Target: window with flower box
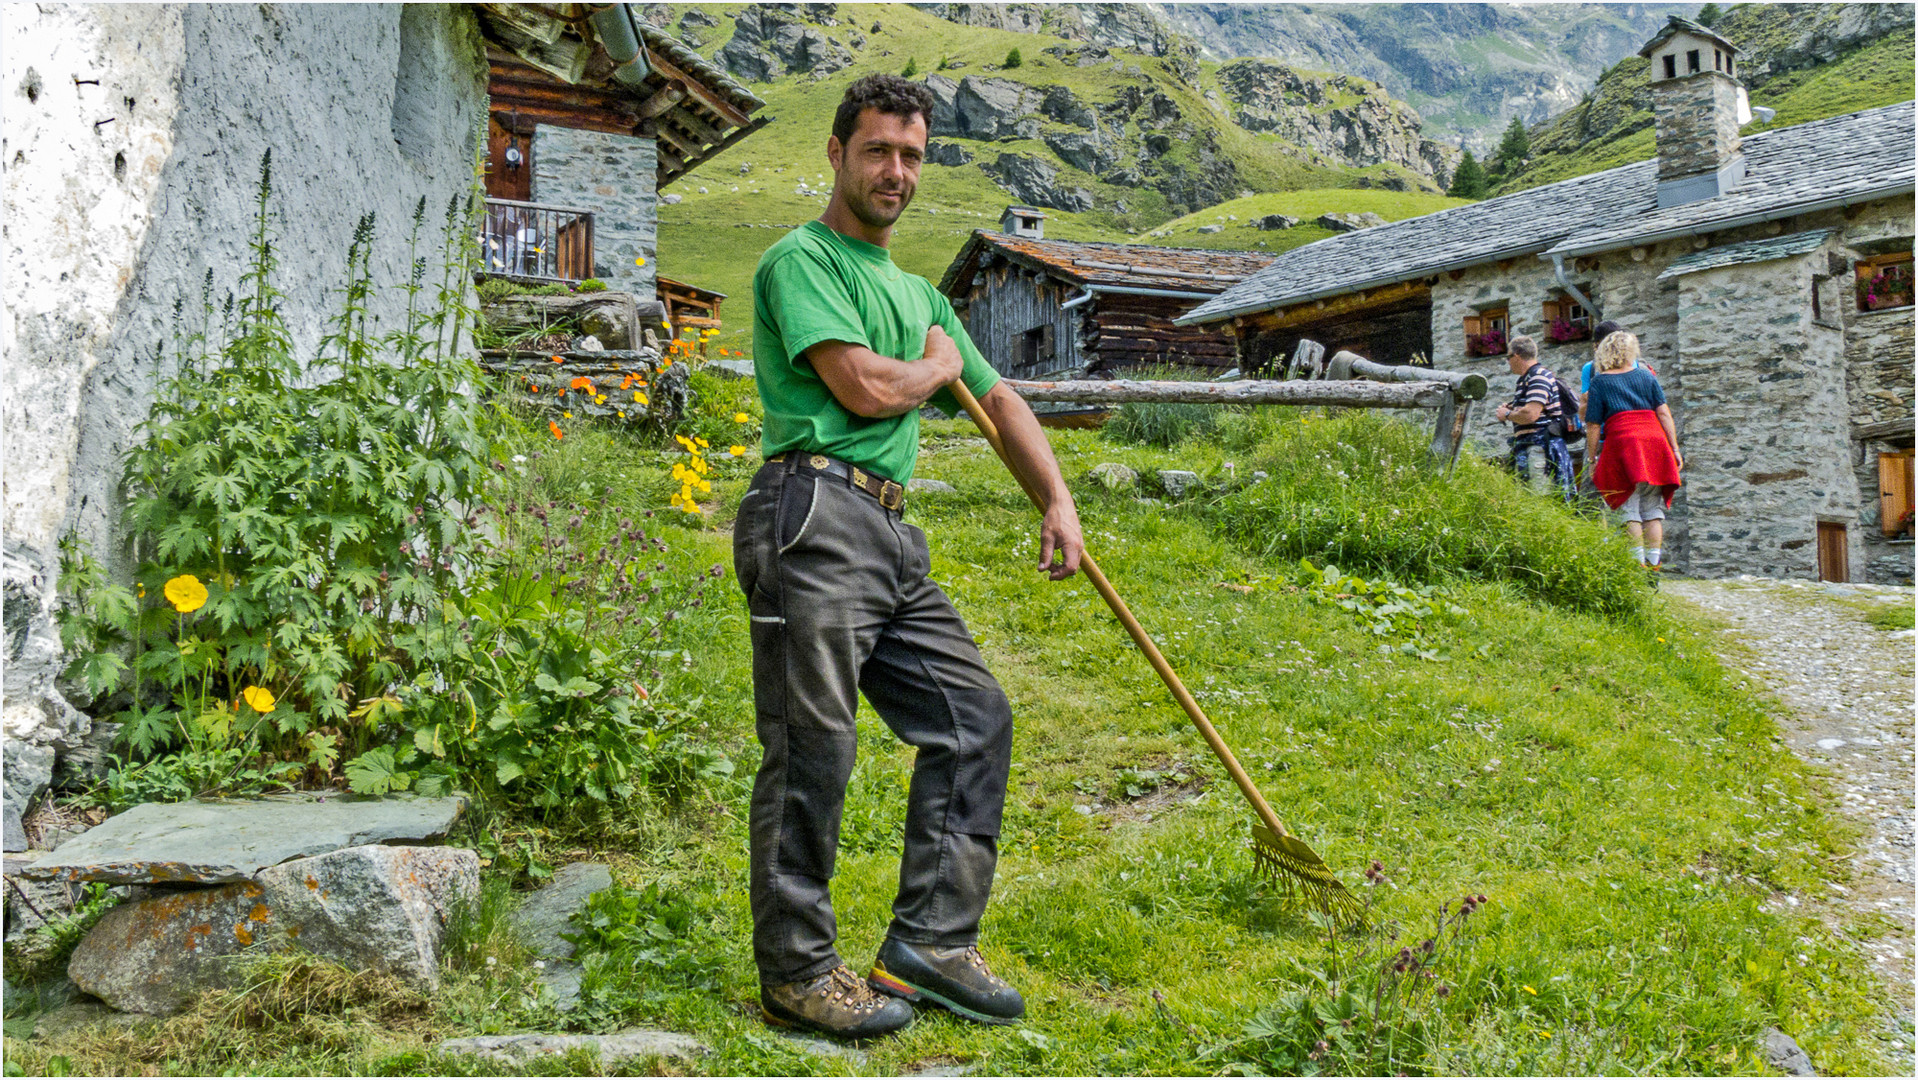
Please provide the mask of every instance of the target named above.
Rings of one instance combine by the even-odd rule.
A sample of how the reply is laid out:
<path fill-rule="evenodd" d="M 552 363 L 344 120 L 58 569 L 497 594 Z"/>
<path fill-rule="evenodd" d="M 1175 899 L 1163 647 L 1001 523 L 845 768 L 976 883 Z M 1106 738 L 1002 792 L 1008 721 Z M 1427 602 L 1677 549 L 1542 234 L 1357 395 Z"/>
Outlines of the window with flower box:
<path fill-rule="evenodd" d="M 1912 251 L 1902 251 L 1859 260 L 1855 265 L 1858 310 L 1867 312 L 1891 308 L 1910 307 L 1914 304 L 1914 259 Z"/>
<path fill-rule="evenodd" d="M 1492 357 L 1506 355 L 1509 339 L 1509 309 L 1506 305 L 1495 308 L 1486 309 L 1464 317 L 1464 331 L 1467 357 Z"/>
<path fill-rule="evenodd" d="M 1589 311 L 1575 299 L 1564 295 L 1558 295 L 1544 303 L 1541 318 L 1547 339 L 1556 344 L 1587 340 L 1591 337 L 1593 322 Z"/>

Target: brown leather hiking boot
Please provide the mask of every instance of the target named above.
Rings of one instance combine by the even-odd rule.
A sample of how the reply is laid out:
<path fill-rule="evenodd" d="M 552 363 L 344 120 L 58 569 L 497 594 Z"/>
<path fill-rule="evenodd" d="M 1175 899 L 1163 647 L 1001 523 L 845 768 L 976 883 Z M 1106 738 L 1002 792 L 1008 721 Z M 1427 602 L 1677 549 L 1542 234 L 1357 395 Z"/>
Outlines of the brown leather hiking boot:
<path fill-rule="evenodd" d="M 779 1027 L 801 1027 L 836 1037 L 855 1040 L 889 1034 L 909 1025 L 915 1014 L 908 1002 L 876 992 L 844 964 L 815 978 L 772 987 L 762 986 L 761 1002 L 764 1019 Z"/>

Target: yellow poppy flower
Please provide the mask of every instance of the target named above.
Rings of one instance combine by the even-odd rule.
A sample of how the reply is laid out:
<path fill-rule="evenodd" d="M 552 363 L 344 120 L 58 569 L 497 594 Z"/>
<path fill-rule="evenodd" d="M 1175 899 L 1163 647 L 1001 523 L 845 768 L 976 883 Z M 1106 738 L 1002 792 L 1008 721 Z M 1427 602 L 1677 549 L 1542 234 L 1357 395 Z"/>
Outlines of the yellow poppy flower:
<path fill-rule="evenodd" d="M 733 419 L 735 423 L 744 423 L 749 422 L 750 418 L 748 413 L 743 412 L 737 412 Z"/>
<path fill-rule="evenodd" d="M 189 574 L 176 577 L 168 581 L 164 587 L 164 596 L 181 614 L 195 612 L 206 603 L 208 596 L 205 586 L 195 577 Z"/>
<path fill-rule="evenodd" d="M 729 447 L 728 453 L 737 458 L 745 453 L 745 446 L 736 444 Z"/>
<path fill-rule="evenodd" d="M 635 259 L 635 265 L 643 267 L 646 263 L 646 259 L 643 257 L 639 257 Z"/>
<path fill-rule="evenodd" d="M 634 401 L 640 404 L 644 405 L 649 403 L 649 398 L 643 393 L 639 391 L 634 391 L 632 395 Z"/>
<path fill-rule="evenodd" d="M 261 714 L 269 714 L 275 710 L 275 696 L 269 689 L 257 686 L 249 686 L 242 691 L 242 697 L 248 705 Z"/>

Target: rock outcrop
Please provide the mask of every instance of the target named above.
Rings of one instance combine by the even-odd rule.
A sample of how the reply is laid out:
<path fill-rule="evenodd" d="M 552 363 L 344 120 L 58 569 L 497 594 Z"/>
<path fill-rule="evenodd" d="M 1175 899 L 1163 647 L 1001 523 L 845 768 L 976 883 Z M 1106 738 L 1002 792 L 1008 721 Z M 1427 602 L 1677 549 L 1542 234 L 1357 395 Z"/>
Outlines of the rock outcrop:
<path fill-rule="evenodd" d="M 821 29 L 782 7 L 814 9 L 831 5 L 754 5 L 743 6 L 736 17 L 733 37 L 717 52 L 715 59 L 734 75 L 761 83 L 786 74 L 810 74 L 820 76 L 844 69 L 853 63 L 852 52 Z M 830 17 L 830 13 L 807 10 L 813 18 Z"/>
<path fill-rule="evenodd" d="M 982 167 L 988 175 L 1022 202 L 1032 206 L 1074 211 L 1089 210 L 1096 204 L 1092 193 L 1084 188 L 1061 186 L 1058 181 L 1058 170 L 1042 158 L 1018 154 L 1001 154 L 993 164 Z"/>
<path fill-rule="evenodd" d="M 1350 232 L 1385 224 L 1386 220 L 1376 213 L 1368 212 L 1355 213 L 1335 212 L 1321 215 L 1314 223 L 1332 232 Z"/>
<path fill-rule="evenodd" d="M 1378 84 L 1346 75 L 1312 75 L 1272 61 L 1252 59 L 1229 63 L 1219 70 L 1220 85 L 1232 104 L 1235 123 L 1247 130 L 1274 135 L 1318 155 L 1329 163 L 1358 168 L 1387 163 L 1400 165 L 1443 186 L 1449 182 L 1455 152 L 1422 135 L 1422 119 L 1409 105 L 1394 99 Z"/>
<path fill-rule="evenodd" d="M 936 102 L 930 126 L 930 135 L 990 141 L 1037 137 L 1040 121 L 1036 114 L 1043 98 L 1039 92 L 1022 83 L 1007 79 L 967 76 L 957 82 L 945 76 L 932 74 L 923 82 L 933 92 Z"/>

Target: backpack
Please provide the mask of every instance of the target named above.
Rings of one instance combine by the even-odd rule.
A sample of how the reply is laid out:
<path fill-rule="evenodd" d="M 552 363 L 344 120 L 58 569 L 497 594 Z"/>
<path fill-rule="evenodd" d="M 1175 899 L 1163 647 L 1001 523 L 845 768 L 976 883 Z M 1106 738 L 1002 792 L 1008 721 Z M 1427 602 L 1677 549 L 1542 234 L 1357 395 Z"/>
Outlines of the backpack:
<path fill-rule="evenodd" d="M 1555 384 L 1560 413 L 1551 423 L 1556 427 L 1555 433 L 1564 441 L 1576 441 L 1584 437 L 1586 425 L 1579 416 L 1580 404 L 1578 396 L 1564 379 L 1553 372 L 1552 377 Z"/>

